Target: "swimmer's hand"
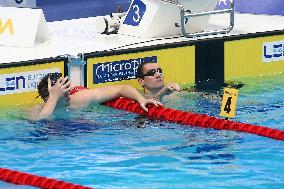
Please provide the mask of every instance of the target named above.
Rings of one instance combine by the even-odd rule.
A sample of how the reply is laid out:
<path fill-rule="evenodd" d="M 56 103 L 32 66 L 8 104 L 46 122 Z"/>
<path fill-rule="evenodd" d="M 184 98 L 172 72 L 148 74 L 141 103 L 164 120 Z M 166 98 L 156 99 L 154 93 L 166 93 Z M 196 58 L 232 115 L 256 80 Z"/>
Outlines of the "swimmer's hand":
<path fill-rule="evenodd" d="M 55 98 L 57 100 L 64 96 L 67 93 L 71 90 L 70 83 L 70 81 L 67 82 L 68 78 L 67 75 L 65 78 L 61 77 L 58 79 L 54 86 L 51 86 L 51 82 L 49 77 L 48 80 L 48 85 L 49 97 L 51 98 Z"/>
<path fill-rule="evenodd" d="M 165 90 L 167 90 L 171 92 L 176 91 L 180 92 L 181 90 L 180 86 L 176 83 L 170 83 L 165 86 Z"/>
<path fill-rule="evenodd" d="M 146 105 L 150 104 L 154 104 L 156 106 L 162 106 L 162 105 L 159 101 L 152 99 L 144 99 L 146 98 L 143 99 L 138 101 L 142 109 L 143 109 L 147 112 L 148 112 L 148 108 L 146 108 Z"/>
<path fill-rule="evenodd" d="M 170 83 L 166 85 L 153 97 L 156 98 L 161 98 L 165 95 L 168 95 L 174 92 L 175 91 L 180 92 L 181 90 L 180 86 L 176 83 Z"/>

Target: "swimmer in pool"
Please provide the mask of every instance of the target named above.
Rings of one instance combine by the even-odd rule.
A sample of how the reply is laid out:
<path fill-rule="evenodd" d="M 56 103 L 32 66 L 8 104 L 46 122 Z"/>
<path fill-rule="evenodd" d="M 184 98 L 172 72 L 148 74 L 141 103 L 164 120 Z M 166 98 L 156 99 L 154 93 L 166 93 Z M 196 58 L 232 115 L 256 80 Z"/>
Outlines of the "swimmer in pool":
<path fill-rule="evenodd" d="M 71 109 L 77 108 L 86 107 L 94 103 L 101 103 L 115 98 L 120 97 L 130 98 L 138 102 L 143 109 L 148 112 L 146 105 L 151 104 L 157 106 L 162 104 L 157 101 L 152 99 L 147 99 L 142 96 L 138 91 L 129 85 L 125 85 L 109 86 L 92 89 L 88 89 L 83 87 L 78 86 L 72 88 L 70 85 L 70 81 L 68 81 L 68 77 L 63 78 L 61 73 L 49 73 L 41 80 L 38 86 L 38 90 L 39 96 L 43 99 L 44 103 L 40 105 L 35 107 L 29 112 L 31 120 L 38 120 L 45 119 L 51 116 L 57 108 L 69 106 Z"/>
<path fill-rule="evenodd" d="M 139 84 L 144 88 L 144 97 L 147 98 L 157 99 L 161 100 L 165 95 L 168 95 L 176 91 L 180 93 L 181 89 L 180 86 L 176 83 L 169 83 L 165 85 L 164 83 L 164 79 L 163 72 L 159 65 L 157 63 L 145 62 L 146 63 L 141 63 L 137 69 L 137 76 Z"/>
<path fill-rule="evenodd" d="M 176 83 L 168 83 L 166 86 L 164 83 L 164 79 L 163 72 L 158 63 L 148 62 L 142 62 L 138 67 L 136 76 L 138 79 L 139 84 L 143 87 L 144 91 L 143 96 L 146 98 L 152 99 L 156 99 L 160 101 L 166 96 L 171 94 L 175 92 L 180 92 L 181 90 L 180 86 Z M 135 119 L 135 124 L 137 124 L 137 127 L 142 128 L 146 127 L 146 118 L 143 116 L 137 116 Z"/>

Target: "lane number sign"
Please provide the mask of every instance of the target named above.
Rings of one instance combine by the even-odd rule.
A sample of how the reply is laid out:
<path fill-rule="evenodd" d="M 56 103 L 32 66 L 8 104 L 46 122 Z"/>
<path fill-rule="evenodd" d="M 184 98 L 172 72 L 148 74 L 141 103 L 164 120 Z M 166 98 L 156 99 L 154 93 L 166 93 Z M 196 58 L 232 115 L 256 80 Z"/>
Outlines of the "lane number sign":
<path fill-rule="evenodd" d="M 238 94 L 238 90 L 233 88 L 224 88 L 224 93 L 222 103 L 220 115 L 221 116 L 225 117 L 230 118 L 235 116 L 235 112 L 237 101 Z"/>
<path fill-rule="evenodd" d="M 124 24 L 132 26 L 138 26 L 140 23 L 145 13 L 146 9 L 146 5 L 140 0 L 134 0 L 131 5 L 127 15 L 124 21 Z"/>

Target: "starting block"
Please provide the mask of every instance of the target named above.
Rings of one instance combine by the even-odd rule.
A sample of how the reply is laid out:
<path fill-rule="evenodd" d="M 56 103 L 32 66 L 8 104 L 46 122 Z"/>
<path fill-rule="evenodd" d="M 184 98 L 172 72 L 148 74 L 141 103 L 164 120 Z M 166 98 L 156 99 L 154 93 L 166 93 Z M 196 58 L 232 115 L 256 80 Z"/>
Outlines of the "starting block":
<path fill-rule="evenodd" d="M 234 10 L 233 8 L 224 10 L 220 10 L 214 11 L 215 7 L 220 0 L 133 0 L 122 23 L 119 29 L 118 33 L 133 36 L 145 38 L 160 37 L 181 35 L 182 34 L 186 37 L 192 37 L 191 33 L 195 35 L 201 35 L 205 28 L 207 24 L 211 14 L 231 13 L 232 19 Z M 233 21 L 230 22 L 230 27 L 225 30 L 220 31 L 222 32 L 228 32 L 232 29 L 233 25 Z M 210 34 L 212 32 L 206 32 L 206 34 Z M 232 8 L 234 4 L 232 0 Z"/>
<path fill-rule="evenodd" d="M 33 47 L 37 43 L 42 43 L 48 41 L 50 41 L 50 37 L 48 29 L 44 15 L 41 9 L 22 8 L 12 7 L 0 7 L 0 46 L 28 47 Z"/>

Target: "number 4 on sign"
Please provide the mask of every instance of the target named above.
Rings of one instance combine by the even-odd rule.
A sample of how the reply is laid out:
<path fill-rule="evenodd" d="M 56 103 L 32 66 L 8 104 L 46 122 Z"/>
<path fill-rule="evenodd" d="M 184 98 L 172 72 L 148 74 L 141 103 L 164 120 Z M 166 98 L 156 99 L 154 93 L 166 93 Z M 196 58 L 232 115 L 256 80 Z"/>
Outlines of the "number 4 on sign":
<path fill-rule="evenodd" d="M 235 116 L 235 112 L 237 101 L 238 94 L 238 90 L 233 88 L 224 88 L 224 93 L 222 103 L 220 115 L 221 116 L 228 118 L 231 118 Z"/>

